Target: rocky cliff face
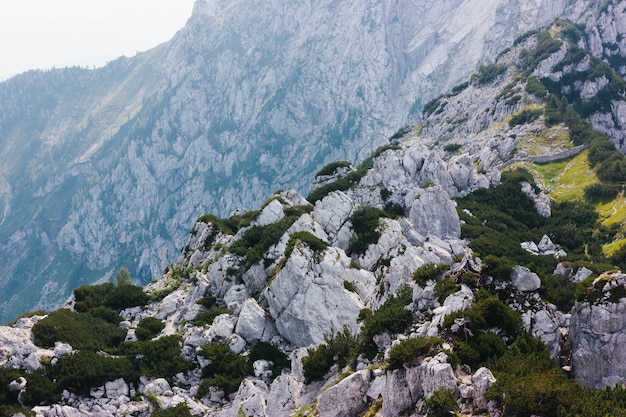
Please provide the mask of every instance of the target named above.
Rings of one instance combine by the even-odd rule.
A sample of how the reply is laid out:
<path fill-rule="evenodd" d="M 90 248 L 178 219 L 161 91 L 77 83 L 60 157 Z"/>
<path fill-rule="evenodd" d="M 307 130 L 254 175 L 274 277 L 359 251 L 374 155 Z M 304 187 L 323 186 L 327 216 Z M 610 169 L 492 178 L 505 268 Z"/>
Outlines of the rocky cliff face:
<path fill-rule="evenodd" d="M 584 19 L 597 11 L 595 2 L 455 1 L 446 3 L 402 2 L 265 2 L 261 9 L 252 1 L 198 1 L 186 26 L 169 43 L 130 59 L 121 59 L 98 71 L 77 69 L 25 74 L 1 84 L 2 169 L 0 173 L 2 294 L 13 294 L 3 301 L 0 319 L 8 319 L 24 309 L 57 307 L 76 284 L 108 278 L 122 263 L 145 283 L 173 261 L 197 215 L 207 211 L 224 215 L 238 207 L 253 207 L 276 188 L 305 189 L 316 169 L 333 159 L 362 160 L 373 146 L 380 144 L 399 126 L 417 121 L 419 111 L 427 100 L 466 78 L 479 61 L 489 62 L 522 31 L 544 25 L 560 15 L 588 23 L 589 28 L 612 26 L 620 8 L 611 6 L 595 21 Z"/>
<path fill-rule="evenodd" d="M 508 350 L 533 350 L 534 343 L 516 333 L 526 330 L 547 346 L 546 357 L 535 351 L 534 362 L 559 360 L 584 385 L 597 388 L 622 383 L 626 377 L 619 348 L 624 338 L 623 311 L 626 289 L 621 274 L 604 274 L 585 290 L 572 311 L 550 301 L 550 283 L 558 278 L 579 282 L 595 272 L 580 266 L 597 267 L 585 258 L 595 250 L 590 244 L 577 254 L 571 241 L 533 232 L 537 237 L 508 246 L 537 271 L 474 251 L 471 240 L 461 237 L 481 208 L 458 210 L 461 196 L 488 196 L 485 188 L 509 187 L 510 197 L 530 211 L 521 215 L 542 224 L 563 211 L 560 202 L 551 201 L 531 177 L 511 184 L 501 170 L 514 164 L 537 170 L 534 159 L 586 158 L 565 121 L 545 126 L 553 108 L 547 90 L 572 93 L 574 107 L 561 106 L 570 119 L 578 103 L 604 99 L 622 103 L 624 93 L 607 78 L 587 76 L 594 61 L 598 71 L 605 67 L 568 40 L 569 23 L 559 22 L 548 31 L 526 35 L 468 83 L 430 103 L 423 124 L 374 152 L 358 169 L 345 162 L 329 165 L 316 176 L 314 191 L 305 198 L 296 191 L 278 191 L 255 212 L 239 211 L 225 220 L 206 214 L 195 224 L 179 259 L 158 279 L 143 289 L 151 298 L 138 307 L 120 308 L 117 319 L 102 310 L 90 310 L 86 301 L 75 297 L 66 307 L 94 317 L 107 317 L 125 332 L 126 344 L 117 343 L 116 352 L 144 373 L 133 378 L 115 373 L 86 392 L 69 385 L 54 402 L 33 408 L 42 417 L 88 413 L 106 416 L 149 415 L 158 407 L 171 408 L 183 403 L 193 414 L 218 416 L 359 415 L 368 412 L 379 415 L 425 415 L 440 396 L 450 392 L 454 407 L 465 414 L 502 415 L 505 405 L 484 394 L 492 387 L 503 389 L 492 371 L 482 366 L 471 352 L 471 341 L 484 336 L 482 348 L 494 355 L 492 364 Z M 65 340 L 47 342 L 47 348 L 34 344 L 37 323 L 50 319 L 37 315 L 19 319 L 13 326 L 0 328 L 0 349 L 3 369 L 19 371 L 6 387 L 21 401 L 33 401 L 28 386 L 38 384 L 78 354 Z M 175 339 L 175 352 L 168 361 L 186 360 L 184 367 L 170 372 L 141 367 L 144 356 L 158 361 L 149 344 Z M 330 350 L 330 362 L 320 375 L 312 376 L 310 357 L 325 346 Z M 506 230 L 511 213 L 491 213 L 476 223 Z M 258 355 L 258 346 L 269 346 L 289 355 L 289 361 Z M 151 337 L 142 336 L 149 317 L 160 325 Z M 551 275 L 538 274 L 542 263 L 559 265 Z M 511 243 L 492 236 L 494 252 Z M 346 348 L 358 350 L 349 363 L 343 363 Z M 599 106 L 591 115 L 601 115 L 613 110 Z M 245 369 L 233 388 L 228 379 Z M 578 218 L 591 215 L 577 205 Z M 576 222 L 568 218 L 567 229 L 576 229 Z M 541 88 L 530 88 L 535 78 Z M 253 358 L 247 367 L 239 361 Z M 515 336 L 523 340 L 513 348 Z"/>

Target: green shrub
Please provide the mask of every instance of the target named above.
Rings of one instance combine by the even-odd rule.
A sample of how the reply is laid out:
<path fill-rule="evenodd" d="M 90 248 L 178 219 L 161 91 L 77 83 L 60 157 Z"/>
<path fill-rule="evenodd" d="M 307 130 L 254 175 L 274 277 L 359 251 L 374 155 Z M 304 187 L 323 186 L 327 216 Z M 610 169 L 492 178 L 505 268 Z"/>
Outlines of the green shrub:
<path fill-rule="evenodd" d="M 450 153 L 454 153 L 458 151 L 462 146 L 461 144 L 455 143 L 449 143 L 451 144 L 446 144 L 443 149 L 446 152 Z"/>
<path fill-rule="evenodd" d="M 426 286 L 428 280 L 434 280 L 438 277 L 443 274 L 450 269 L 450 266 L 446 264 L 442 264 L 426 263 L 414 271 L 413 276 L 414 281 L 422 287 Z"/>
<path fill-rule="evenodd" d="M 213 307 L 207 310 L 200 312 L 194 320 L 194 326 L 212 325 L 215 318 L 220 315 L 225 314 L 231 314 L 230 310 L 225 306 L 220 306 L 218 307 Z"/>
<path fill-rule="evenodd" d="M 315 178 L 322 176 L 326 176 L 334 174 L 339 168 L 350 168 L 351 166 L 350 162 L 344 161 L 336 161 L 328 164 L 322 168 L 315 174 Z"/>
<path fill-rule="evenodd" d="M 506 66 L 499 65 L 495 64 L 491 64 L 485 65 L 481 64 L 476 73 L 472 75 L 471 79 L 479 85 L 487 84 L 491 82 L 501 75 L 506 71 Z"/>
<path fill-rule="evenodd" d="M 526 87 L 526 91 L 531 94 L 538 98 L 545 98 L 548 93 L 548 91 L 544 85 L 540 82 L 538 78 L 533 76 L 527 79 Z"/>
<path fill-rule="evenodd" d="M 221 388 L 226 393 L 231 393 L 236 391 L 244 378 L 252 373 L 252 366 L 245 356 L 241 356 L 234 353 L 227 344 L 219 343 L 202 346 L 197 354 L 211 361 L 210 363 L 203 368 L 204 389 L 209 386 L 213 386 Z"/>
<path fill-rule="evenodd" d="M 40 370 L 26 375 L 27 381 L 26 390 L 21 395 L 21 399 L 25 405 L 30 407 L 50 405 L 60 401 L 61 396 L 56 384 L 52 381 L 52 377 L 49 375 L 47 370 Z"/>
<path fill-rule="evenodd" d="M 248 355 L 248 360 L 251 365 L 256 361 L 263 359 L 269 361 L 271 364 L 272 377 L 275 378 L 280 375 L 282 369 L 290 369 L 291 363 L 287 355 L 271 344 L 266 342 L 258 342 L 252 346 Z"/>
<path fill-rule="evenodd" d="M 110 308 L 102 306 L 100 306 L 88 310 L 87 314 L 88 314 L 96 318 L 99 318 L 109 323 L 117 326 L 122 320 L 122 318 L 118 312 Z"/>
<path fill-rule="evenodd" d="M 57 341 L 69 343 L 75 349 L 106 350 L 120 344 L 125 338 L 126 334 L 126 330 L 121 329 L 116 325 L 89 314 L 79 314 L 66 309 L 59 309 L 49 314 L 46 318 L 39 321 L 33 326 L 33 331 L 35 344 L 42 347 L 52 348 Z"/>
<path fill-rule="evenodd" d="M 291 234 L 285 250 L 285 257 L 288 258 L 291 254 L 297 242 L 301 242 L 305 244 L 312 250 L 315 252 L 323 251 L 325 249 L 330 246 L 329 243 L 317 237 L 311 233 L 307 231 L 299 231 Z"/>
<path fill-rule="evenodd" d="M 151 339 L 156 336 L 164 329 L 165 325 L 162 321 L 154 317 L 146 317 L 141 319 L 136 328 L 135 333 L 139 340 L 146 340 Z"/>
<path fill-rule="evenodd" d="M 509 126 L 512 127 L 519 125 L 526 124 L 530 123 L 538 119 L 543 113 L 543 109 L 535 109 L 529 108 L 531 109 L 526 109 L 515 115 L 509 120 Z"/>
<path fill-rule="evenodd" d="M 102 386 L 106 382 L 121 378 L 127 379 L 130 377 L 131 363 L 127 358 L 115 358 L 104 355 L 101 355 L 89 350 L 82 350 L 64 357 L 60 360 L 58 364 L 51 368 L 51 376 L 55 379 L 59 390 L 66 390 L 76 394 L 85 396 L 89 394 L 91 388 Z"/>
<path fill-rule="evenodd" d="M 369 245 L 377 243 L 381 235 L 379 229 L 379 219 L 382 217 L 388 217 L 388 214 L 382 210 L 369 206 L 363 206 L 353 213 L 349 219 L 351 221 L 355 235 L 349 240 L 349 251 L 354 254 L 361 255 L 365 253 Z"/>
<path fill-rule="evenodd" d="M 74 290 L 75 308 L 76 312 L 86 312 L 90 309 L 101 306 L 110 308 L 119 311 L 126 308 L 145 305 L 148 301 L 148 297 L 144 292 L 142 287 L 131 285 L 124 285 L 116 286 L 111 283 L 105 283 L 100 285 L 90 286 L 80 286 Z"/>
<path fill-rule="evenodd" d="M 188 406 L 184 403 L 179 403 L 174 407 L 163 409 L 158 410 L 152 413 L 152 417 L 193 417 Z"/>
<path fill-rule="evenodd" d="M 290 209 L 285 211 L 285 217 L 274 223 L 262 226 L 254 226 L 247 230 L 240 239 L 231 244 L 230 251 L 244 257 L 246 266 L 250 266 L 260 261 L 271 246 L 275 245 L 297 219 L 303 214 L 311 210 L 311 206 L 302 206 L 298 207 L 290 207 Z"/>
<path fill-rule="evenodd" d="M 352 292 L 357 293 L 357 290 L 354 284 L 351 282 L 347 280 L 344 280 L 343 283 L 344 288 L 349 291 Z"/>
<path fill-rule="evenodd" d="M 140 375 L 158 378 L 171 378 L 178 373 L 187 371 L 192 368 L 192 363 L 181 358 L 182 338 L 178 335 L 169 335 L 154 340 L 150 340 L 133 342 L 125 342 L 121 345 L 119 350 L 120 354 L 131 356 L 133 359 L 133 370 L 135 379 Z"/>
<path fill-rule="evenodd" d="M 365 167 L 355 171 L 351 171 L 345 176 L 331 183 L 325 185 L 314 190 L 307 196 L 307 200 L 312 204 L 322 199 L 330 193 L 334 191 L 345 191 L 358 184 L 362 177 L 366 175 L 370 167 Z"/>
<path fill-rule="evenodd" d="M 438 389 L 433 392 L 432 396 L 425 400 L 425 404 L 429 417 L 448 417 L 457 413 L 460 409 L 456 400 L 456 391 L 453 389 Z"/>
<path fill-rule="evenodd" d="M 206 294 L 205 296 L 197 300 L 196 303 L 197 304 L 201 305 L 208 309 L 212 308 L 215 304 L 217 300 L 217 298 L 210 294 Z"/>
<path fill-rule="evenodd" d="M 460 290 L 460 285 L 456 283 L 453 277 L 445 277 L 439 281 L 435 284 L 434 293 L 433 295 L 438 299 L 440 303 L 443 303 L 448 296 L 455 293 Z"/>
<path fill-rule="evenodd" d="M 373 337 L 385 331 L 391 334 L 397 334 L 403 332 L 412 324 L 413 316 L 411 312 L 405 308 L 412 300 L 412 294 L 410 289 L 402 289 L 396 297 L 391 297 L 373 313 L 370 309 L 362 309 L 359 315 L 359 319 L 363 324 L 359 349 L 359 353 L 364 353 L 367 357 L 372 358 L 378 353 L 378 348 L 374 342 Z"/>
<path fill-rule="evenodd" d="M 414 338 L 409 338 L 404 340 L 392 347 L 389 353 L 388 364 L 389 369 L 400 369 L 405 363 L 409 363 L 420 357 L 431 356 L 437 353 L 441 350 L 440 346 L 443 342 L 443 340 L 437 337 L 418 337 Z"/>
<path fill-rule="evenodd" d="M 308 349 L 308 355 L 302 359 L 303 369 L 306 383 L 322 379 L 328 372 L 333 365 L 337 364 L 341 370 L 356 357 L 356 351 L 358 344 L 358 337 L 352 334 L 349 328 L 346 325 L 341 332 L 332 332 L 324 337 L 325 343 L 319 345 Z"/>

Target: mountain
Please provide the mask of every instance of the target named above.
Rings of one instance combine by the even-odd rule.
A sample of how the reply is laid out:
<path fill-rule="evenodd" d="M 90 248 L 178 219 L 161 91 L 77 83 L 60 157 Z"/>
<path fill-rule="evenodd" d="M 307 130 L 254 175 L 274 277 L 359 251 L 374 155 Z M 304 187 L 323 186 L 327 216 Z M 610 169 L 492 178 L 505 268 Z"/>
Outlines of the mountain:
<path fill-rule="evenodd" d="M 0 331 L 0 415 L 13 415 L 22 405 L 40 417 L 71 415 L 349 416 L 500 415 L 552 415 L 599 416 L 624 414 L 624 352 L 626 292 L 625 205 L 626 157 L 617 150 L 613 133 L 621 128 L 616 112 L 626 101 L 626 82 L 610 65 L 587 50 L 583 26 L 560 19 L 544 30 L 527 32 L 463 83 L 426 104 L 422 123 L 404 129 L 354 167 L 348 161 L 332 161 L 317 172 L 307 198 L 292 190 L 279 190 L 254 211 L 241 210 L 226 218 L 204 213 L 193 226 L 180 256 L 158 279 L 143 288 L 131 285 L 122 271 L 116 283 L 77 287 L 63 310 L 27 313 Z M 603 13 L 625 10 L 608 6 Z"/>
<path fill-rule="evenodd" d="M 156 278 L 176 257 L 193 222 L 204 211 L 226 216 L 238 207 L 253 208 L 275 189 L 294 188 L 304 193 L 315 172 L 328 161 L 343 159 L 354 162 L 367 156 L 370 149 L 385 142 L 400 126 L 417 123 L 423 103 L 467 78 L 479 61 L 489 62 L 519 34 L 563 15 L 580 22 L 596 14 L 598 2 L 511 1 L 393 2 L 351 2 L 271 1 L 260 4 L 252 1 L 198 1 L 186 26 L 169 42 L 132 58 L 121 58 L 96 71 L 77 68 L 25 73 L 0 84 L 0 199 L 3 213 L 0 222 L 1 320 L 7 320 L 28 309 L 59 307 L 76 285 L 109 279 L 121 265 L 126 265 L 139 283 Z M 611 31 L 598 31 L 594 52 L 602 54 Z M 612 56 L 620 51 L 620 39 L 613 39 L 618 48 L 605 50 Z"/>

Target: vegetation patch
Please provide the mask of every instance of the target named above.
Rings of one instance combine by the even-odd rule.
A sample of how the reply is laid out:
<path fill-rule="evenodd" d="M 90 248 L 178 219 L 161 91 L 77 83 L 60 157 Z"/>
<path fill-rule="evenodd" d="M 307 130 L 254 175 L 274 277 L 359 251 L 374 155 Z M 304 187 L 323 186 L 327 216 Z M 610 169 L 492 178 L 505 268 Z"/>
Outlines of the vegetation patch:
<path fill-rule="evenodd" d="M 322 168 L 315 174 L 315 178 L 322 176 L 327 176 L 335 174 L 336 171 L 341 168 L 350 168 L 351 164 L 346 161 L 336 161 L 328 164 Z"/>
<path fill-rule="evenodd" d="M 432 356 L 440 352 L 443 341 L 441 338 L 435 337 L 417 337 L 403 340 L 399 343 L 390 349 L 388 361 L 388 369 L 400 369 L 404 364 L 411 363 L 420 358 L 428 356 Z"/>
<path fill-rule="evenodd" d="M 376 244 L 381 236 L 379 225 L 380 217 L 391 217 L 387 212 L 370 206 L 363 206 L 354 212 L 350 218 L 355 234 L 350 240 L 349 245 L 349 251 L 354 254 L 361 255 L 365 253 L 370 244 Z"/>

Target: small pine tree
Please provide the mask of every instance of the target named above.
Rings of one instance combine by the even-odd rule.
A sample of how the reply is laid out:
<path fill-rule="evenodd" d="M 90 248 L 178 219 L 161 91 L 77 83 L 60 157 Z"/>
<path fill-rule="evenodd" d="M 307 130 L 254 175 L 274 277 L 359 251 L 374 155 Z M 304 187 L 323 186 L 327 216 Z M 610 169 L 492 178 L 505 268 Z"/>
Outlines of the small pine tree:
<path fill-rule="evenodd" d="M 125 267 L 121 267 L 118 271 L 115 278 L 117 286 L 129 285 L 133 284 L 131 279 L 129 271 Z"/>

